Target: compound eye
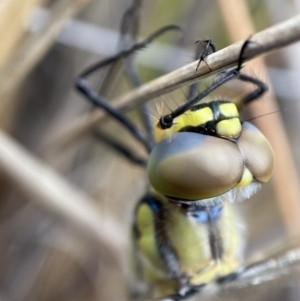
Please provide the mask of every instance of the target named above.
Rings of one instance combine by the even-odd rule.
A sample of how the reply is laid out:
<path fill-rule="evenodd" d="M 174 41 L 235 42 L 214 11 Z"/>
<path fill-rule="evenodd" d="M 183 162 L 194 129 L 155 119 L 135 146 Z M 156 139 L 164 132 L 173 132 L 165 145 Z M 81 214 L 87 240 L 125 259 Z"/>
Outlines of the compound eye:
<path fill-rule="evenodd" d="M 243 128 L 242 133 L 240 137 L 237 141 L 237 144 L 240 150 L 245 162 L 245 166 L 248 168 L 252 175 L 256 180 L 264 183 L 268 182 L 272 174 L 273 169 L 274 165 L 274 156 L 273 151 L 268 141 L 264 135 L 252 124 L 248 122 L 243 122 Z"/>
<path fill-rule="evenodd" d="M 244 166 L 241 154 L 237 146 L 232 142 L 228 140 L 210 136 L 187 132 L 183 132 L 172 135 L 170 140 L 166 139 L 157 144 L 150 156 L 147 169 L 149 178 L 152 185 L 155 190 L 164 195 L 184 200 L 199 200 L 214 197 L 222 194 L 228 191 L 238 183 L 243 173 Z"/>

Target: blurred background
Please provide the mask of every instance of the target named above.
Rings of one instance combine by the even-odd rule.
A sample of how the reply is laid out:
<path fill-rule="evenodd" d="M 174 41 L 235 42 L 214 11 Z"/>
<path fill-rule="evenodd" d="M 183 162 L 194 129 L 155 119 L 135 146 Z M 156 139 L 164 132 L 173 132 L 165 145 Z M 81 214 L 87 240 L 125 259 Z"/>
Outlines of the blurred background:
<path fill-rule="evenodd" d="M 129 258 L 130 230 L 135 203 L 144 195 L 148 185 L 144 170 L 123 158 L 104 143 L 95 140 L 89 130 L 75 138 L 67 136 L 68 129 L 76 127 L 77 122 L 89 118 L 92 107 L 74 89 L 74 78 L 90 65 L 117 52 L 120 22 L 125 11 L 132 4 L 132 0 L 23 0 L 2 0 L 0 4 L 0 100 L 0 128 L 32 154 L 37 161 L 41 160 L 58 173 L 71 189 L 84 192 L 82 215 L 86 214 L 86 227 L 82 227 L 80 218 L 71 217 L 73 197 L 68 198 L 65 209 L 51 209 L 46 199 L 38 199 L 32 189 L 18 183 L 12 175 L 0 167 L 0 301 L 35 300 L 130 300 L 130 290 L 134 284 L 130 279 L 130 262 Z M 236 205 L 241 214 L 241 223 L 245 229 L 244 235 L 247 242 L 246 259 L 255 256 L 263 256 L 263 251 L 273 245 L 288 249 L 298 245 L 300 212 L 298 178 L 300 164 L 299 109 L 300 47 L 299 43 L 266 55 L 264 68 L 251 66 L 247 71 L 270 84 L 272 93 L 278 102 L 278 110 L 265 112 L 271 97 L 260 100 L 255 111 L 245 112 L 245 119 L 261 116 L 253 121 L 267 124 L 271 133 L 278 138 L 275 152 L 277 176 L 252 199 Z M 141 1 L 139 37 L 145 37 L 166 24 L 180 24 L 184 31 L 184 39 L 179 39 L 177 34 L 170 34 L 136 55 L 144 82 L 194 61 L 195 40 L 210 38 L 215 42 L 217 49 L 223 48 L 254 33 L 291 18 L 300 12 L 300 0 L 229 1 L 187 0 Z M 292 270 L 287 276 L 268 286 L 256 286 L 238 291 L 232 291 L 226 296 L 215 296 L 220 300 L 238 300 L 242 297 L 251 300 L 299 300 L 299 277 Z M 107 119 L 98 126 L 103 131 L 145 156 L 142 149 L 117 122 Z M 182 88 L 156 100 L 166 103 L 171 107 L 185 100 L 187 90 Z M 122 75 L 106 97 L 111 99 L 132 89 Z M 242 93 L 244 88 L 240 83 L 232 82 L 216 93 L 230 98 Z M 140 118 L 136 111 L 125 113 L 140 125 Z M 94 216 L 89 217 L 88 212 L 99 213 L 100 220 L 94 223 Z M 109 239 L 103 241 L 97 231 L 106 233 Z M 117 231 L 109 233 L 111 222 Z M 199 89 L 212 82 L 209 78 Z M 286 141 L 281 138 L 286 132 Z M 288 173 L 280 167 L 287 167 Z"/>

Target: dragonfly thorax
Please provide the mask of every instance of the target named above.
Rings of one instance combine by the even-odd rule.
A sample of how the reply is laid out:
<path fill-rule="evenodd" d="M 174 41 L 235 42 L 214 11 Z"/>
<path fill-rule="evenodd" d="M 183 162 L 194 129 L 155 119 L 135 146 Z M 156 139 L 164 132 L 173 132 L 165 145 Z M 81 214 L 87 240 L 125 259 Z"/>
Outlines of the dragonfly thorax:
<path fill-rule="evenodd" d="M 199 104 L 192 107 L 180 115 L 172 119 L 171 115 L 166 115 L 160 118 L 155 129 L 156 139 L 157 142 L 170 136 L 175 133 L 182 132 L 191 132 L 225 138 L 226 139 L 235 140 L 240 136 L 242 128 L 241 122 L 239 117 L 239 113 L 235 104 L 229 101 L 223 100 L 218 100 Z"/>

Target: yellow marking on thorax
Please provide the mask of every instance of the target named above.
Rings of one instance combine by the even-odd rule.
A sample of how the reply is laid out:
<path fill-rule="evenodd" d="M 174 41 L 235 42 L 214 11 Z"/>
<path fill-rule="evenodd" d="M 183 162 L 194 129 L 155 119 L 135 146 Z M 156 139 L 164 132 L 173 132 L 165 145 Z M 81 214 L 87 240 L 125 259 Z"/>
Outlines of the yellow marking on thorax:
<path fill-rule="evenodd" d="M 219 277 L 225 276 L 235 271 L 240 264 L 238 253 L 239 249 L 239 235 L 236 227 L 233 209 L 230 204 L 225 203 L 223 213 L 218 220 L 215 221 L 216 225 L 221 232 L 223 243 L 223 254 L 221 258 L 214 260 L 211 256 L 209 244 L 209 229 L 207 223 L 200 223 L 184 214 L 179 207 L 170 202 L 163 197 L 161 200 L 164 212 L 166 213 L 163 220 L 165 230 L 167 235 L 167 239 L 171 244 L 172 249 L 175 251 L 177 261 L 173 263 L 179 266 L 181 273 L 189 279 L 189 283 L 196 286 L 210 282 Z M 149 261 L 143 262 L 143 273 L 146 281 L 155 287 L 155 295 L 160 296 L 173 293 L 180 287 L 179 281 L 174 278 L 168 278 L 167 274 L 160 274 L 165 271 L 165 263 L 159 253 L 155 235 L 155 231 L 154 214 L 151 208 L 146 204 L 141 204 L 137 212 L 137 219 L 136 221 L 140 235 L 137 242 L 141 252 L 148 257 Z"/>
<path fill-rule="evenodd" d="M 139 247 L 142 252 L 152 263 L 154 265 L 160 269 L 163 265 L 162 261 L 156 245 L 156 240 L 155 238 L 156 234 L 155 234 L 154 215 L 150 207 L 146 204 L 141 204 L 138 209 L 136 219 L 136 224 L 140 233 L 140 236 L 137 242 Z"/>
<path fill-rule="evenodd" d="M 168 129 L 162 129 L 157 126 L 158 125 L 154 126 L 154 133 L 155 141 L 158 142 L 164 139 L 171 137 L 175 133 L 179 132 L 183 129 L 187 127 L 197 127 L 205 124 L 210 121 L 214 121 L 214 115 L 212 110 L 209 106 L 205 106 L 195 110 L 189 110 L 181 115 L 174 119 L 172 127 Z M 219 103 L 218 108 L 224 120 L 216 120 L 216 136 L 231 139 L 237 139 L 240 135 L 242 128 L 237 107 L 234 103 L 229 102 L 227 103 Z"/>
<path fill-rule="evenodd" d="M 194 285 L 200 285 L 204 283 L 208 283 L 216 279 L 216 278 L 225 276 L 235 272 L 240 265 L 239 253 L 239 249 L 240 237 L 239 232 L 236 226 L 236 218 L 233 209 L 232 205 L 225 203 L 222 215 L 216 222 L 217 226 L 221 230 L 221 234 L 223 243 L 223 254 L 222 258 L 216 260 L 210 259 L 212 260 L 206 262 L 206 267 L 203 269 L 196 272 L 192 275 L 190 279 L 190 283 Z"/>
<path fill-rule="evenodd" d="M 217 133 L 219 137 L 222 137 L 230 139 L 235 139 L 239 137 L 242 130 L 241 122 L 240 122 L 239 118 L 233 118 L 231 119 L 223 120 L 217 123 L 216 128 Z"/>
<path fill-rule="evenodd" d="M 155 141 L 158 142 L 162 140 L 171 136 L 172 134 L 180 132 L 183 128 L 191 126 L 192 127 L 196 127 L 206 123 L 207 122 L 213 120 L 213 113 L 211 109 L 212 108 L 206 107 L 201 108 L 201 109 L 194 111 L 189 110 L 184 113 L 176 118 L 174 119 L 174 123 L 172 127 L 168 129 L 163 130 L 161 129 L 156 125 L 154 128 L 154 133 Z"/>
<path fill-rule="evenodd" d="M 204 283 L 208 283 L 213 280 L 219 277 L 225 276 L 235 271 L 240 264 L 237 252 L 239 240 L 238 230 L 236 229 L 234 212 L 230 204 L 224 204 L 224 209 L 222 214 L 218 220 L 214 222 L 219 229 L 223 242 L 223 248 L 224 255 L 220 258 L 215 260 L 211 256 L 209 244 L 209 229 L 207 224 L 194 221 L 189 219 L 188 216 L 181 214 L 180 210 L 174 208 L 168 215 L 165 226 L 167 230 L 168 236 L 177 255 L 178 263 L 182 272 L 190 278 L 190 283 L 194 285 L 200 285 Z"/>
<path fill-rule="evenodd" d="M 186 215 L 181 213 L 179 208 L 174 207 L 171 212 L 171 207 L 165 224 L 169 239 L 176 253 L 179 267 L 183 273 L 191 276 L 198 270 L 205 268 L 209 264 L 210 258 L 210 253 L 207 232 L 207 225 L 190 220 Z"/>
<path fill-rule="evenodd" d="M 238 109 L 234 103 L 223 103 L 219 105 L 219 109 L 222 115 L 226 118 L 228 118 L 217 123 L 216 128 L 217 133 L 219 137 L 222 137 L 230 139 L 234 139 L 238 138 L 240 134 L 242 129 L 241 122 L 240 122 Z"/>
<path fill-rule="evenodd" d="M 238 117 L 239 115 L 238 109 L 237 108 L 235 104 L 230 102 L 228 103 L 223 103 L 219 104 L 219 109 L 222 114 L 226 117 L 232 118 L 234 117 Z"/>
<path fill-rule="evenodd" d="M 174 133 L 178 132 L 184 128 L 189 126 L 194 127 L 196 127 L 206 123 L 207 122 L 213 120 L 213 113 L 210 107 L 205 107 L 198 110 L 194 111 L 187 110 L 184 114 L 183 114 L 174 119 L 174 124 L 171 129 L 173 133 Z"/>

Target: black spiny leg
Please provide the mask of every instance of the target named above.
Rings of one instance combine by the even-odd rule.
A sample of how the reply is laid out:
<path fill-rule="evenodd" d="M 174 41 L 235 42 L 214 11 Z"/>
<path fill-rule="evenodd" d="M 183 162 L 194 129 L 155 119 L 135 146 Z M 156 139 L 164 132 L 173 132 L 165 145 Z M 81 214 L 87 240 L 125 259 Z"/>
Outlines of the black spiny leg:
<path fill-rule="evenodd" d="M 196 70 L 197 71 L 202 61 L 205 63 L 209 70 L 211 70 L 207 63 L 206 64 L 205 58 L 212 53 L 214 53 L 216 50 L 215 46 L 212 40 L 208 39 L 206 40 L 199 40 L 195 42 L 197 45 L 195 53 L 195 59 L 199 59 L 199 61 Z M 199 84 L 199 82 L 195 83 L 194 83 L 190 86 L 188 94 L 188 99 L 190 99 L 196 95 L 198 94 L 198 92 L 197 88 Z M 204 50 L 202 44 L 206 44 Z"/>
<path fill-rule="evenodd" d="M 140 27 L 141 9 L 141 0 L 133 0 L 132 6 L 125 12 L 121 22 L 120 31 L 121 35 L 120 40 L 120 50 L 131 48 L 137 41 L 137 37 L 139 32 Z M 131 86 L 135 88 L 139 87 L 142 83 L 142 81 L 136 65 L 134 62 L 134 57 L 129 57 L 124 61 L 125 69 L 125 74 L 126 74 Z M 150 116 L 151 114 L 149 106 L 147 103 L 143 103 L 139 109 L 142 119 L 145 131 L 150 142 L 153 146 L 154 142 L 153 127 L 152 120 Z"/>
<path fill-rule="evenodd" d="M 145 47 L 155 39 L 166 32 L 171 31 L 181 31 L 180 27 L 176 25 L 169 25 L 162 28 L 155 32 L 143 41 L 139 43 L 134 44 L 130 49 L 126 49 L 121 51 L 115 55 L 103 60 L 96 64 L 92 66 L 82 73 L 76 80 L 76 86 L 77 90 L 85 96 L 87 100 L 88 100 L 95 105 L 104 110 L 112 117 L 125 127 L 132 135 L 133 137 L 143 145 L 148 152 L 150 152 L 152 148 L 152 144 L 146 136 L 125 116 L 118 110 L 113 107 L 105 98 L 98 94 L 95 90 L 90 87 L 88 83 L 87 78 L 88 77 L 98 70 L 111 64 L 120 59 L 125 59 L 131 55 L 135 52 Z"/>
<path fill-rule="evenodd" d="M 118 45 L 118 51 L 121 51 L 132 48 L 133 45 L 137 43 L 137 39 L 139 32 L 140 27 L 141 9 L 142 4 L 141 0 L 133 0 L 132 4 L 124 13 L 121 21 L 119 30 L 120 34 L 120 39 Z M 131 163 L 145 167 L 146 165 L 146 160 L 139 156 L 117 141 L 109 136 L 98 130 L 94 131 L 94 137 L 106 143 L 118 153 L 131 162 Z M 136 87 L 142 84 L 137 70 L 134 64 L 134 58 L 130 56 L 124 60 L 125 72 L 130 82 L 131 86 Z M 149 136 L 148 131 L 146 131 L 148 138 Z"/>
<path fill-rule="evenodd" d="M 254 100 L 258 99 L 260 97 L 266 92 L 268 91 L 268 86 L 264 83 L 258 79 L 254 78 L 244 74 L 241 74 L 237 77 L 242 81 L 249 82 L 257 86 L 257 88 L 253 91 L 241 99 L 241 103 L 244 105 L 246 105 Z"/>
<path fill-rule="evenodd" d="M 206 57 L 210 54 L 216 52 L 216 48 L 213 41 L 210 39 L 206 39 L 208 40 L 198 40 L 194 43 L 202 45 L 200 44 L 206 43 L 206 47 L 205 47 L 204 51 L 200 52 L 197 57 L 199 58 L 199 60 L 198 64 L 196 68 L 196 71 L 198 71 L 198 69 L 202 61 L 204 61 L 204 62 L 210 71 L 211 71 L 210 67 L 208 65 L 205 60 Z"/>
<path fill-rule="evenodd" d="M 218 88 L 230 80 L 235 79 L 235 78 L 243 81 L 252 83 L 256 85 L 257 89 L 246 96 L 242 100 L 243 103 L 246 104 L 256 99 L 266 92 L 268 88 L 264 83 L 250 76 L 241 73 L 242 65 L 245 59 L 244 54 L 245 50 L 251 42 L 248 38 L 243 44 L 240 53 L 238 61 L 238 65 L 236 68 L 229 71 L 223 74 L 222 77 L 217 80 L 210 86 L 202 92 L 195 97 L 189 100 L 185 103 L 169 114 L 165 115 L 160 118 L 159 124 L 162 129 L 166 129 L 172 127 L 174 119 L 182 114 L 205 97 Z"/>
<path fill-rule="evenodd" d="M 110 69 L 115 70 L 114 65 L 117 66 L 120 61 L 125 59 L 125 71 L 133 86 L 139 86 L 141 82 L 133 64 L 133 54 L 137 51 L 145 47 L 158 37 L 163 34 L 169 31 L 181 31 L 180 27 L 176 25 L 170 25 L 162 28 L 155 32 L 146 39 L 139 43 L 135 43 L 137 35 L 140 12 L 141 0 L 133 0 L 133 3 L 125 13 L 122 19 L 120 29 L 121 39 L 119 45 L 119 52 L 115 55 L 112 56 L 97 63 L 89 68 L 78 77 L 76 81 L 76 87 L 90 102 L 104 110 L 127 129 L 132 135 L 132 136 L 142 144 L 149 153 L 152 148 L 152 141 L 149 137 L 149 130 L 146 131 L 148 135 L 144 135 L 135 125 L 118 110 L 112 107 L 112 105 L 103 97 L 101 92 L 107 90 L 110 85 L 108 80 L 105 80 L 100 91 L 100 94 L 88 84 L 88 78 L 104 67 L 110 67 Z M 144 166 L 146 164 L 145 160 L 123 145 L 119 142 L 111 138 L 96 129 L 93 134 L 96 138 L 103 141 L 119 153 L 135 164 Z M 110 75 L 114 71 L 107 73 Z"/>
<path fill-rule="evenodd" d="M 263 95 L 264 93 L 268 91 L 268 86 L 264 83 L 258 79 L 242 73 L 239 73 L 237 77 L 238 79 L 242 81 L 247 82 L 254 84 L 257 88 L 242 98 L 240 101 L 242 105 L 246 105 L 252 101 L 257 99 Z M 243 44 L 239 58 L 238 65 L 239 71 L 242 67 L 242 66 L 244 59 L 243 55 L 245 50 L 250 43 L 252 43 L 249 37 Z"/>

